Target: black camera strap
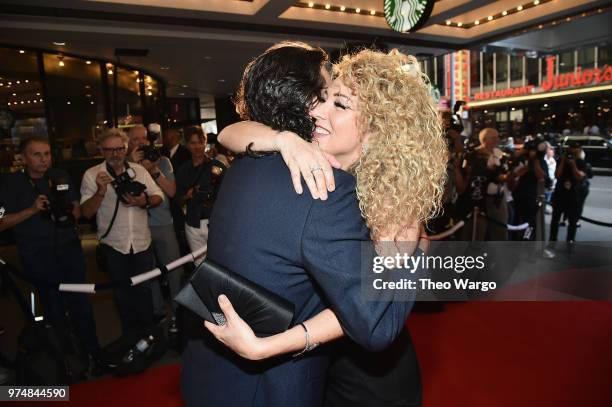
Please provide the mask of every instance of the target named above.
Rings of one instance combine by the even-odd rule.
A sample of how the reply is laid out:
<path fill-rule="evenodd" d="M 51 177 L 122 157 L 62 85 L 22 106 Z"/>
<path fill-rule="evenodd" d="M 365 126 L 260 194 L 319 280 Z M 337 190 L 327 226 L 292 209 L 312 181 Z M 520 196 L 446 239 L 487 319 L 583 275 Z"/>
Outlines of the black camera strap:
<path fill-rule="evenodd" d="M 100 241 L 101 240 L 107 237 L 111 230 L 116 218 L 118 212 L 119 204 L 119 197 L 116 193 L 116 200 L 113 214 L 111 220 L 107 229 L 104 234 L 100 237 Z M 106 169 L 109 174 L 109 175 L 114 179 L 118 178 L 113 168 L 107 163 L 106 164 Z M 125 160 L 124 164 L 126 168 L 126 172 L 129 167 L 130 169 L 128 162 L 126 161 Z"/>

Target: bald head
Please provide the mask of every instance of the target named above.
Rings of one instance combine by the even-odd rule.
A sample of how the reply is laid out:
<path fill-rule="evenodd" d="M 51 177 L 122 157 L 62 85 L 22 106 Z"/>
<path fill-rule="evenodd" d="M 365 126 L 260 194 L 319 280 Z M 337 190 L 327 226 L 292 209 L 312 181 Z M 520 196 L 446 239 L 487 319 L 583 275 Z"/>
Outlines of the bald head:
<path fill-rule="evenodd" d="M 479 140 L 482 146 L 488 150 L 492 150 L 500 144 L 499 134 L 497 130 L 493 128 L 486 128 L 481 130 L 479 134 Z"/>

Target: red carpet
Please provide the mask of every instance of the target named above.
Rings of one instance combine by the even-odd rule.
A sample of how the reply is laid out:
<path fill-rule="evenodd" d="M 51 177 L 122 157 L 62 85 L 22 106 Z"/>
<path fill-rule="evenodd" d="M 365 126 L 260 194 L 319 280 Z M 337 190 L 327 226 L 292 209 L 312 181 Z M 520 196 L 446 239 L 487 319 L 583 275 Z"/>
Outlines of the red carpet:
<path fill-rule="evenodd" d="M 420 360 L 423 379 L 424 407 L 483 407 L 526 406 L 551 407 L 580 406 L 597 407 L 612 406 L 612 302 L 537 303 L 521 302 L 484 303 L 463 303 L 447 305 L 444 312 L 412 315 L 409 324 Z M 174 365 L 153 369 L 141 375 L 124 379 L 106 379 L 71 386 L 71 406 L 181 406 L 179 387 L 179 367 Z"/>

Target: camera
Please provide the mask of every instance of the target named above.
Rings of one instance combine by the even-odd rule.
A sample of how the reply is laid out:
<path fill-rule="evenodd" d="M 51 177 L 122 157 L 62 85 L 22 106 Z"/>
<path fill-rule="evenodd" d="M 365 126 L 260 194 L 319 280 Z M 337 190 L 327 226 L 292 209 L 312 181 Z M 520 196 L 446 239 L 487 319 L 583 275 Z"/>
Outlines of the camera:
<path fill-rule="evenodd" d="M 143 159 L 147 160 L 151 162 L 155 162 L 159 160 L 161 157 L 161 155 L 158 149 L 152 145 L 143 145 L 139 147 L 139 151 L 143 151 Z"/>
<path fill-rule="evenodd" d="M 547 145 L 546 141 L 543 138 L 537 137 L 529 140 L 525 142 L 523 148 L 528 151 L 536 151 L 537 158 L 540 159 L 544 157 L 546 153 Z"/>
<path fill-rule="evenodd" d="M 127 204 L 128 203 L 123 196 L 125 195 L 129 195 L 133 197 L 136 197 L 140 195 L 146 190 L 146 186 L 138 181 L 134 181 L 136 174 L 132 168 L 127 168 L 126 171 L 115 177 L 111 184 L 115 190 L 117 195 L 122 202 Z"/>
<path fill-rule="evenodd" d="M 75 219 L 72 212 L 73 208 L 73 205 L 69 198 L 70 185 L 63 180 L 51 180 L 51 185 L 50 194 L 48 197 L 48 201 L 44 205 L 45 210 L 44 214 L 47 218 L 52 220 L 58 227 L 63 228 L 71 227 L 75 225 Z"/>
<path fill-rule="evenodd" d="M 458 133 L 462 133 L 464 130 L 462 119 L 459 113 L 461 106 L 465 104 L 465 101 L 458 100 L 454 104 L 451 117 L 451 121 L 450 128 L 458 132 Z"/>
<path fill-rule="evenodd" d="M 211 180 L 210 187 L 205 189 L 201 189 L 199 184 L 194 185 L 193 196 L 194 201 L 199 205 L 203 206 L 204 208 L 211 209 L 217 196 L 224 173 L 224 168 L 220 166 L 214 165 L 211 168 Z"/>

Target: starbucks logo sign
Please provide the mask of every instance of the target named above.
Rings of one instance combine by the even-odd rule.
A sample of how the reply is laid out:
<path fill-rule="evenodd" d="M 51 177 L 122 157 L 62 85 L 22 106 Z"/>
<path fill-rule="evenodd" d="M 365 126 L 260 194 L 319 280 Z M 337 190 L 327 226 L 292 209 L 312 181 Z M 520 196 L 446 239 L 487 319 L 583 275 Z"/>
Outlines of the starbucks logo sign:
<path fill-rule="evenodd" d="M 403 33 L 415 30 L 424 24 L 430 16 L 435 0 L 384 0 L 384 7 L 385 17 L 390 27 L 394 30 Z"/>

